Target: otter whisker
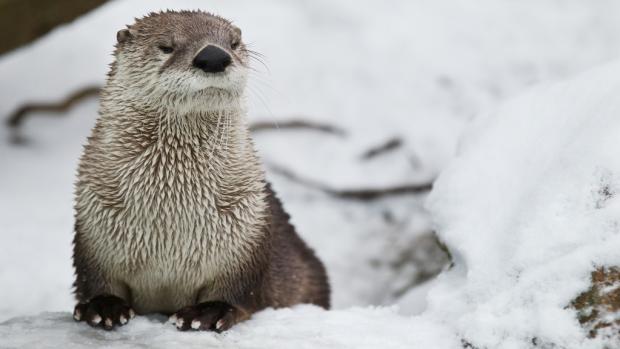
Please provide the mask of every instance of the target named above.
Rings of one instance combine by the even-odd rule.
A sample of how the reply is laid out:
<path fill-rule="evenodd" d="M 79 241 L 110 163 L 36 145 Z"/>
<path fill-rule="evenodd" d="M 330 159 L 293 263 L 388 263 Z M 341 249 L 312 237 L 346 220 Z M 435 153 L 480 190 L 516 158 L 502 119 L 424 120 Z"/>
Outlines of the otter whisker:
<path fill-rule="evenodd" d="M 266 57 L 262 54 L 256 51 L 251 50 L 246 47 L 249 45 L 245 45 L 247 46 L 243 48 L 243 51 L 249 58 L 254 60 L 261 64 L 269 73 L 270 70 L 268 66 L 265 61 Z"/>
<path fill-rule="evenodd" d="M 248 48 L 254 45 L 251 43 L 247 43 L 243 49 L 243 51 L 249 55 L 257 56 L 258 57 L 263 58 L 267 57 L 265 55 L 257 51 L 255 51 Z"/>
<path fill-rule="evenodd" d="M 227 116 L 227 122 L 226 137 L 224 149 L 225 157 L 225 162 L 229 161 L 228 160 L 228 152 L 229 154 L 228 148 L 228 144 L 230 136 L 231 130 L 230 130 L 232 122 L 232 117 L 228 115 Z"/>
<path fill-rule="evenodd" d="M 222 116 L 222 114 L 218 114 L 218 119 L 215 130 L 214 130 L 213 134 L 208 137 L 207 143 L 212 143 L 208 145 L 210 149 L 208 152 L 207 158 L 207 171 L 209 171 L 214 160 L 213 157 L 217 145 L 220 132 L 220 124 Z"/>
<path fill-rule="evenodd" d="M 257 97 L 257 98 L 265 109 L 266 109 L 268 115 L 272 117 L 275 116 L 273 112 L 266 101 L 265 97 L 259 89 L 255 88 L 250 85 L 246 86 L 252 94 Z"/>
<path fill-rule="evenodd" d="M 269 67 L 261 58 L 250 55 L 248 57 L 252 60 L 256 61 L 257 62 L 261 65 L 269 72 L 270 72 L 270 68 Z M 250 67 L 251 70 L 256 70 L 254 69 Z"/>
<path fill-rule="evenodd" d="M 228 115 L 226 114 L 222 117 L 224 117 L 224 122 L 222 126 L 222 131 L 217 144 L 217 148 L 218 152 L 221 152 L 221 147 L 224 141 L 224 138 L 228 130 L 227 131 L 227 127 Z"/>

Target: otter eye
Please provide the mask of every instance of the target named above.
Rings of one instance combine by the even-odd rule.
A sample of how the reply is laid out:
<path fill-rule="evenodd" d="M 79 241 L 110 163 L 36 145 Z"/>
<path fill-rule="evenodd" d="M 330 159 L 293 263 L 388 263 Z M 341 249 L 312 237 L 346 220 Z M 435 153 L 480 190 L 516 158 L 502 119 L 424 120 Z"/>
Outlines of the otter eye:
<path fill-rule="evenodd" d="M 240 43 L 238 40 L 236 40 L 232 42 L 231 45 L 231 49 L 235 50 L 239 47 Z"/>
<path fill-rule="evenodd" d="M 169 46 L 161 45 L 157 47 L 163 52 L 163 53 L 168 54 L 172 53 L 174 51 L 173 47 Z"/>

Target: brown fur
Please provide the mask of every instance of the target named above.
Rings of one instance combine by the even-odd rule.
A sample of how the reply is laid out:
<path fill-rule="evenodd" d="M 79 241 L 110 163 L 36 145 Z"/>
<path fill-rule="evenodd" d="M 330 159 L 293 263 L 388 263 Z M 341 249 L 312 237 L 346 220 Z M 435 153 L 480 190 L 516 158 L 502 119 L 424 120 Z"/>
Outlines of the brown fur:
<path fill-rule="evenodd" d="M 76 309 L 76 319 L 81 319 L 84 312 L 89 311 L 91 320 L 106 310 L 95 309 L 126 306 L 135 308 L 138 313 L 161 312 L 170 314 L 202 303 L 194 312 L 209 312 L 203 309 L 223 309 L 222 304 L 229 304 L 234 315 L 227 327 L 266 307 L 285 307 L 301 303 L 310 303 L 329 308 L 329 287 L 323 265 L 297 234 L 281 204 L 266 181 L 244 120 L 243 97 L 246 71 L 250 54 L 242 43 L 233 46 L 231 42 L 241 40 L 239 30 L 226 20 L 201 11 L 169 12 L 148 15 L 119 33 L 116 52 L 107 83 L 102 93 L 100 115 L 80 162 L 76 187 L 76 213 L 74 255 L 76 297 L 81 304 Z M 192 67 L 190 62 L 195 53 L 207 44 L 220 46 L 232 55 L 233 62 L 224 75 L 208 76 Z M 164 54 L 157 48 L 163 45 L 175 47 L 173 54 Z"/>

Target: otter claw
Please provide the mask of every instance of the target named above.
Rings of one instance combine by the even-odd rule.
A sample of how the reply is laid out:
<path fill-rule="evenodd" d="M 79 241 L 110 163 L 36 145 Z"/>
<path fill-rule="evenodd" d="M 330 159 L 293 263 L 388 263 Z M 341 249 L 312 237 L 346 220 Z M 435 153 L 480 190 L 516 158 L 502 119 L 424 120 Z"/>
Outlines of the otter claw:
<path fill-rule="evenodd" d="M 238 310 L 230 304 L 219 301 L 210 301 L 183 308 L 169 318 L 175 320 L 176 328 L 182 331 L 195 330 L 202 330 L 220 332 L 228 329 L 238 321 Z"/>
<path fill-rule="evenodd" d="M 100 315 L 95 315 L 90 321 L 91 324 L 96 325 L 100 323 L 102 319 Z"/>
<path fill-rule="evenodd" d="M 172 324 L 176 324 L 177 318 L 176 314 L 174 314 L 169 317 L 167 322 Z"/>
<path fill-rule="evenodd" d="M 135 316 L 134 312 L 124 300 L 116 296 L 108 295 L 101 295 L 93 298 L 86 302 L 77 304 L 74 310 L 73 317 L 77 321 L 83 321 L 93 327 L 98 327 L 107 330 L 111 330 L 118 326 L 122 326 L 127 324 L 131 315 Z"/>

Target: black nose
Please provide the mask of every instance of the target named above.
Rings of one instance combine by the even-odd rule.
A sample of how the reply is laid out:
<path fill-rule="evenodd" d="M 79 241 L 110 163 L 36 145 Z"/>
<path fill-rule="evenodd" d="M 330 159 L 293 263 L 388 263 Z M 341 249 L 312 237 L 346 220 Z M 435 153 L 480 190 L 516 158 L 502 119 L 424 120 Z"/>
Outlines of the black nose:
<path fill-rule="evenodd" d="M 232 60 L 231 56 L 225 51 L 217 46 L 208 45 L 197 54 L 193 61 L 193 65 L 198 68 L 206 72 L 213 73 L 223 72 L 226 68 L 228 66 L 231 64 Z"/>

